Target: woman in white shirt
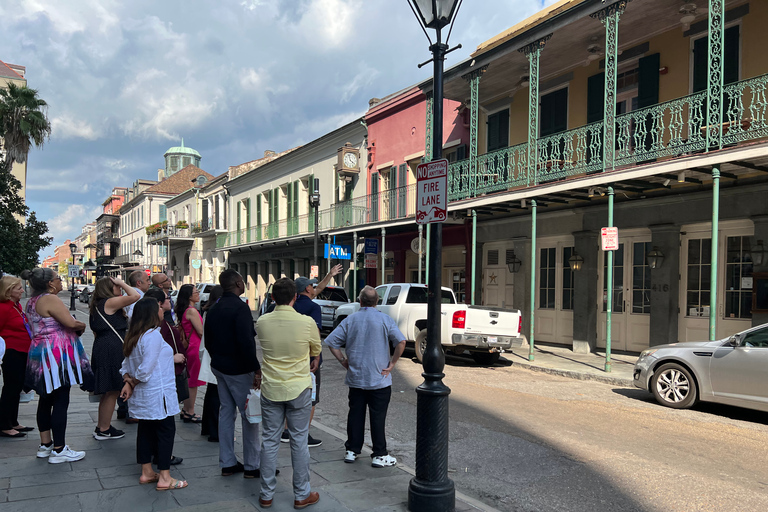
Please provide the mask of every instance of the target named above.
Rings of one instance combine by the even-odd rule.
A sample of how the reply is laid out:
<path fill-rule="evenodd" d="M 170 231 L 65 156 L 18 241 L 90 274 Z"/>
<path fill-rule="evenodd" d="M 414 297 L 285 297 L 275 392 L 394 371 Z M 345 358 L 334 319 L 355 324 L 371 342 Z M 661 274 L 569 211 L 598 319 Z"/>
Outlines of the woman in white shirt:
<path fill-rule="evenodd" d="M 142 467 L 140 483 L 145 484 L 155 483 L 158 491 L 184 488 L 188 486 L 187 482 L 170 478 L 170 467 L 175 431 L 174 416 L 180 412 L 176 392 L 173 351 L 161 336 L 159 326 L 164 314 L 162 307 L 155 298 L 144 298 L 135 303 L 131 323 L 125 338 L 123 351 L 125 356 L 120 372 L 126 381 L 120 396 L 130 401 L 131 415 L 139 420 L 137 435 L 137 461 Z M 151 463 L 154 455 L 159 473 L 154 473 Z"/>

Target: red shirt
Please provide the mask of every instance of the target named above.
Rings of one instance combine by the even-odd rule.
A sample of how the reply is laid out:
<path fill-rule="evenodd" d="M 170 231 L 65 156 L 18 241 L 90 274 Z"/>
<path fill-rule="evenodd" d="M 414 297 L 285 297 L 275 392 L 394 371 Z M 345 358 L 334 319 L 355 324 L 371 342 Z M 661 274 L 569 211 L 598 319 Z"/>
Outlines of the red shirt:
<path fill-rule="evenodd" d="M 25 326 L 25 316 L 19 304 L 11 300 L 0 301 L 0 336 L 5 340 L 7 349 L 15 350 L 19 352 L 28 353 L 30 347 L 31 341 L 29 334 Z"/>

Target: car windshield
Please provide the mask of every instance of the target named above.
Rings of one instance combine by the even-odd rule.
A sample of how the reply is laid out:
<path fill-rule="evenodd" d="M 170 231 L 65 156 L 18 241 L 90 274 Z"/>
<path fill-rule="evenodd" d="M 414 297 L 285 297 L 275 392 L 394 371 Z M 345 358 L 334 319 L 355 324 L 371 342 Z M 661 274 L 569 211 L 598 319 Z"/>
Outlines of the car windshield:
<path fill-rule="evenodd" d="M 316 299 L 321 300 L 340 302 L 348 302 L 348 298 L 346 293 L 344 289 L 340 288 L 325 288 L 317 295 Z"/>
<path fill-rule="evenodd" d="M 428 301 L 428 289 L 425 287 L 411 287 L 408 292 L 406 303 L 417 304 L 426 304 Z M 453 294 L 448 290 L 442 290 L 441 304 L 453 304 L 454 302 Z"/>

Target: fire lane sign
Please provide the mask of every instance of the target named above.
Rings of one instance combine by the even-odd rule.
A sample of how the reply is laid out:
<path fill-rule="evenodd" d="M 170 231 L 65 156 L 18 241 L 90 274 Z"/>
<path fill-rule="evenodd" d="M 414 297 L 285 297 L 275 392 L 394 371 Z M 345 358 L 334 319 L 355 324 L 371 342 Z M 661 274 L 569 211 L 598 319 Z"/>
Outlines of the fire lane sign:
<path fill-rule="evenodd" d="M 443 159 L 417 165 L 417 191 L 416 222 L 420 224 L 436 223 L 445 221 L 447 216 L 447 187 L 448 161 Z"/>

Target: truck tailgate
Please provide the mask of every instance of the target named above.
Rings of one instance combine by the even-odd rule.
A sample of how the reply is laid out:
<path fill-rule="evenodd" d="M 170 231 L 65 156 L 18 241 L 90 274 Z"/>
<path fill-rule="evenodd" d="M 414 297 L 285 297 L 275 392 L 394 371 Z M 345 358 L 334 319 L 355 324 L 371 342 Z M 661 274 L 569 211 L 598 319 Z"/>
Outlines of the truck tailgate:
<path fill-rule="evenodd" d="M 516 310 L 482 306 L 468 306 L 466 316 L 465 332 L 468 333 L 492 335 L 518 337 L 519 333 L 520 310 Z"/>

